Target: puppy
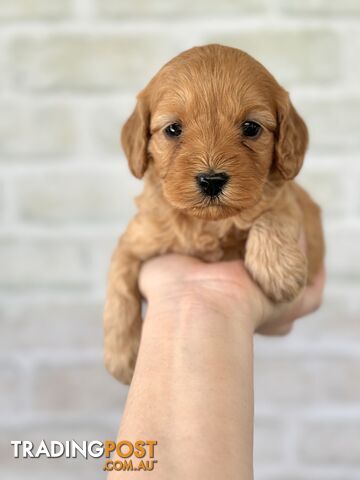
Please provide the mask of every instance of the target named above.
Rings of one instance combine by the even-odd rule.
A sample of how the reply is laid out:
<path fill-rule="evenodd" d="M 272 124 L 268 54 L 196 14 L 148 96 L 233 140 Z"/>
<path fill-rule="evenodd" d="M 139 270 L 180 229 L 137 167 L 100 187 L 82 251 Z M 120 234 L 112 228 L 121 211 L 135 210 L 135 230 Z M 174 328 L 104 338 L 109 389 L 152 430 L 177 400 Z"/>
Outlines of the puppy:
<path fill-rule="evenodd" d="M 263 66 L 243 51 L 219 45 L 208 45 L 183 52 L 164 66 L 138 95 L 136 108 L 123 127 L 121 139 L 131 172 L 138 178 L 144 177 L 144 191 L 137 199 L 138 212 L 119 241 L 111 261 L 104 317 L 105 329 L 105 362 L 108 369 L 117 379 L 127 384 L 131 381 L 138 351 L 142 325 L 141 314 L 141 297 L 138 287 L 138 274 L 143 261 L 157 255 L 173 252 L 195 256 L 208 262 L 243 258 L 247 270 L 269 298 L 275 302 L 292 301 L 312 279 L 322 264 L 324 248 L 319 208 L 302 188 L 293 181 L 301 168 L 308 141 L 306 125 L 294 108 L 287 93 Z M 306 256 L 299 247 L 299 236 L 303 231 L 306 238 Z"/>

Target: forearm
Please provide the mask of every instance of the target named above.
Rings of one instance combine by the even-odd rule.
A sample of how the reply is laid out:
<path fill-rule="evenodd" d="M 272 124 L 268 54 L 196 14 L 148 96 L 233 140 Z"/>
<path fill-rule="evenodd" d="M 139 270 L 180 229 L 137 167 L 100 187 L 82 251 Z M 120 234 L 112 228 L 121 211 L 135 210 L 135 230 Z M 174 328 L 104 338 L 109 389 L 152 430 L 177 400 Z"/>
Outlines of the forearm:
<path fill-rule="evenodd" d="M 253 373 L 252 332 L 248 322 L 239 315 L 220 312 L 191 299 L 181 301 L 176 312 L 150 303 L 144 324 L 141 344 L 134 378 L 131 386 L 119 435 L 121 439 L 138 440 L 157 440 L 156 457 L 158 461 L 153 476 L 146 471 L 143 478 L 171 479 L 224 478 L 240 478 L 247 480 L 252 478 L 253 392 Z M 142 473 L 127 473 L 128 478 L 141 478 Z M 117 478 L 115 473 L 109 478 Z"/>

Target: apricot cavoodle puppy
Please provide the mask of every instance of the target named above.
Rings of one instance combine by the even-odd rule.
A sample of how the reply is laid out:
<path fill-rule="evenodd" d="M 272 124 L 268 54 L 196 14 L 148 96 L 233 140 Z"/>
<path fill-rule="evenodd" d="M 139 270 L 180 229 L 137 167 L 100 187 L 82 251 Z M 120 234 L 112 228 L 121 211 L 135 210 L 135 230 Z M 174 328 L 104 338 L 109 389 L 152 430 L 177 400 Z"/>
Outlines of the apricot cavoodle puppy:
<path fill-rule="evenodd" d="M 196 256 L 206 262 L 241 258 L 253 278 L 272 301 L 280 302 L 293 300 L 320 269 L 323 259 L 323 241 L 320 210 L 305 191 L 293 181 L 301 168 L 308 141 L 307 126 L 294 108 L 288 94 L 262 65 L 241 50 L 218 45 L 208 45 L 183 52 L 164 66 L 138 95 L 136 108 L 122 129 L 122 144 L 132 172 L 138 179 L 144 176 L 144 191 L 137 199 L 138 212 L 119 241 L 111 262 L 104 318 L 105 326 L 105 361 L 110 372 L 122 382 L 129 383 L 132 377 L 141 333 L 141 298 L 138 287 L 138 275 L 142 262 L 156 255 L 172 252 Z M 307 249 L 305 256 L 297 245 L 301 230 L 305 232 Z"/>

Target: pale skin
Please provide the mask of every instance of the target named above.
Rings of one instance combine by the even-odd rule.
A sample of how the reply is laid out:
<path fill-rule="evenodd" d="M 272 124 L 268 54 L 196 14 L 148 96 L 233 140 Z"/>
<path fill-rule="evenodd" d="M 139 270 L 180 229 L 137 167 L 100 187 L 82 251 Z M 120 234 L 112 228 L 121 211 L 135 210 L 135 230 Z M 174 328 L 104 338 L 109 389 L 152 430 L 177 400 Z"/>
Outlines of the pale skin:
<path fill-rule="evenodd" d="M 271 335 L 281 335 L 289 332 L 295 320 L 316 310 L 321 303 L 325 275 L 323 269 L 317 276 L 313 285 L 307 286 L 295 302 L 276 305 L 268 300 L 250 277 L 241 261 L 206 264 L 194 258 L 177 255 L 168 255 L 147 261 L 141 271 L 139 283 L 141 292 L 148 302 L 137 363 L 119 432 L 119 440 L 156 440 L 158 444 L 154 449 L 154 458 L 158 461 L 152 472 L 111 472 L 108 478 L 112 480 L 120 478 L 135 479 L 177 480 L 206 478 L 211 480 L 240 478 L 246 480 L 253 480 L 253 337 L 255 332 Z"/>

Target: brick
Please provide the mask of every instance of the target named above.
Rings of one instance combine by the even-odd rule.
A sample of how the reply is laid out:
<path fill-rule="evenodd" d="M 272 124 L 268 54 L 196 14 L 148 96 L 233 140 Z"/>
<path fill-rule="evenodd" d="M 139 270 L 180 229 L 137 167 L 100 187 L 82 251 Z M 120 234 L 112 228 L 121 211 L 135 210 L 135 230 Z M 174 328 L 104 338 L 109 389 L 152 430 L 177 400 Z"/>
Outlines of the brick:
<path fill-rule="evenodd" d="M 266 465 L 280 462 L 284 456 L 285 434 L 284 426 L 281 421 L 270 418 L 255 416 L 254 435 L 254 460 L 255 464 Z"/>
<path fill-rule="evenodd" d="M 358 132 L 360 128 L 360 117 L 359 113 L 360 103 L 360 97 L 345 96 L 345 98 L 320 96 L 316 99 L 301 101 L 301 113 L 308 125 L 310 134 L 310 144 L 312 148 L 343 155 L 347 152 L 357 151 L 360 144 Z"/>
<path fill-rule="evenodd" d="M 256 363 L 255 390 L 258 404 L 312 404 L 316 402 L 326 404 L 357 404 L 360 400 L 360 386 L 352 381 L 357 375 L 359 362 L 357 358 L 345 357 L 338 355 L 323 358 L 301 356 L 297 358 L 288 357 L 274 358 L 257 358 Z"/>
<path fill-rule="evenodd" d="M 349 357 L 345 358 L 335 354 L 331 358 L 323 359 L 312 362 L 314 370 L 318 373 L 316 374 L 318 380 L 316 396 L 323 403 L 336 403 L 344 406 L 347 404 L 359 405 L 360 397 L 360 383 L 353 380 L 358 376 L 359 359 L 355 357 Z"/>
<path fill-rule="evenodd" d="M 92 243 L 92 256 L 94 265 L 94 269 L 96 272 L 96 277 L 94 280 L 95 286 L 104 298 L 110 262 L 112 254 L 115 249 L 118 239 L 126 227 L 126 223 L 116 226 L 113 234 L 94 239 Z"/>
<path fill-rule="evenodd" d="M 360 180 L 360 174 L 359 174 L 352 176 L 354 184 L 353 185 L 354 187 L 352 193 L 352 202 L 353 200 L 355 205 L 354 212 L 357 218 L 360 218 L 360 192 L 358 187 Z"/>
<path fill-rule="evenodd" d="M 317 379 L 312 370 L 312 365 L 307 364 L 304 359 L 298 360 L 287 358 L 276 359 L 276 358 L 269 359 L 267 358 L 263 359 L 259 357 L 255 361 L 255 392 L 256 400 L 258 405 L 275 403 L 276 404 L 301 404 L 305 402 L 312 402 Z"/>
<path fill-rule="evenodd" d="M 242 49 L 264 64 L 277 79 L 281 83 L 285 85 L 299 84 L 304 85 L 319 82 L 323 84 L 331 84 L 339 78 L 339 72 L 341 68 L 341 63 L 339 41 L 336 34 L 329 30 L 302 29 L 298 30 L 287 30 L 272 30 L 250 31 L 239 33 L 203 34 L 202 43 L 210 43 L 215 42 Z M 326 58 L 326 61 L 319 61 L 320 58 Z"/>
<path fill-rule="evenodd" d="M 34 375 L 33 391 L 34 401 L 34 410 L 41 412 L 63 412 L 67 414 L 71 412 L 76 412 L 84 414 L 103 412 L 109 413 L 111 411 L 120 413 L 125 403 L 128 388 L 123 386 L 109 375 L 103 366 L 101 357 L 100 361 L 96 363 L 87 363 L 77 364 L 72 361 L 71 364 L 63 365 L 52 365 L 48 363 L 39 365 Z"/>
<path fill-rule="evenodd" d="M 0 288 L 18 288 L 29 289 L 58 287 L 60 289 L 84 288 L 88 286 L 91 279 L 90 271 L 91 265 L 89 253 L 85 245 L 75 241 L 54 240 L 50 239 L 28 240 L 17 238 L 8 237 L 0 239 Z"/>
<path fill-rule="evenodd" d="M 322 207 L 323 220 L 345 216 L 350 208 L 350 202 L 347 195 L 346 175 L 340 173 L 338 168 L 313 168 L 306 162 L 297 180 L 311 195 L 316 202 Z"/>
<path fill-rule="evenodd" d="M 36 302 L 26 302 L 7 304 L 0 313 L 2 329 L 2 333 L 0 337 L 0 351 L 5 352 L 17 352 L 22 353 L 38 352 L 42 350 L 50 351 L 58 354 L 70 350 L 82 351 L 90 349 L 102 352 L 103 344 L 103 335 L 102 316 L 103 304 L 92 299 L 84 301 L 75 300 L 57 301 L 43 300 Z M 13 335 L 16 330 L 16 336 Z"/>
<path fill-rule="evenodd" d="M 213 17 L 223 17 L 229 15 L 242 14 L 262 13 L 267 4 L 265 0 L 255 0 L 251 2 L 243 0 L 224 0 L 220 3 L 215 0 L 211 0 L 194 2 L 190 0 L 185 0 L 181 3 L 175 2 L 168 2 L 165 0 L 158 0 L 154 2 L 150 2 L 146 0 L 136 0 L 129 2 L 123 2 L 115 0 L 97 0 L 97 10 L 99 15 L 109 17 L 118 16 L 122 18 L 157 17 L 155 18 L 163 17 L 178 18 L 190 16 Z"/>
<path fill-rule="evenodd" d="M 105 462 L 98 459 L 91 459 L 87 460 L 82 458 L 74 459 L 68 459 L 64 458 L 58 459 L 49 459 L 42 457 L 39 459 L 10 459 L 6 465 L 0 467 L 0 473 L 3 478 L 7 478 L 13 480 L 21 480 L 25 477 L 29 480 L 47 480 L 50 478 L 53 480 L 62 480 L 67 477 L 72 479 L 76 475 L 80 478 L 85 478 L 88 480 L 99 480 L 99 472 L 103 473 L 102 470 Z"/>
<path fill-rule="evenodd" d="M 5 413 L 15 412 L 22 407 L 22 389 L 21 389 L 23 378 L 23 373 L 20 368 L 16 363 L 9 360 L 1 361 L 0 368 L 0 380 L 1 388 L 3 393 L 0 397 L 0 410 L 2 414 Z"/>
<path fill-rule="evenodd" d="M 4 184 L 2 183 L 0 183 L 0 219 L 1 221 L 4 217 L 5 209 L 5 197 Z"/>
<path fill-rule="evenodd" d="M 281 9 L 285 12 L 297 15 L 300 14 L 305 14 L 309 16 L 333 16 L 337 17 L 345 15 L 355 15 L 360 14 L 360 3 L 356 0 L 346 0 L 341 2 L 322 0 L 317 0 L 309 2 L 305 2 L 301 0 L 293 0 L 290 2 L 286 0 L 280 0 Z"/>
<path fill-rule="evenodd" d="M 89 169 L 75 170 L 63 172 L 54 172 L 24 175 L 16 182 L 17 207 L 19 217 L 28 222 L 46 222 L 75 223 L 98 222 L 102 223 L 113 221 L 128 220 L 131 214 L 135 212 L 135 208 L 133 198 L 141 186 L 131 175 L 127 166 L 124 161 L 120 161 L 119 154 L 119 165 L 111 169 L 91 171 Z"/>
<path fill-rule="evenodd" d="M 20 104 L 16 102 L 3 102 L 1 105 L 2 114 L 0 118 L 0 158 L 19 156 L 23 158 L 35 156 L 38 157 L 56 155 L 64 155 L 74 152 L 76 141 L 76 133 L 75 120 L 71 111 L 66 107 L 58 104 L 44 105 L 38 103 L 35 105 Z"/>
<path fill-rule="evenodd" d="M 123 36 L 70 34 L 68 35 L 48 35 L 43 38 L 22 36 L 16 39 L 9 48 L 11 58 L 17 58 L 17 62 L 12 62 L 10 76 L 15 87 L 21 89 L 56 91 L 107 91 L 125 89 L 133 92 L 143 87 L 154 73 L 169 59 L 178 53 L 178 44 L 175 39 L 163 38 L 157 34 L 148 34 L 144 36 L 135 35 Z"/>
<path fill-rule="evenodd" d="M 298 465 L 291 468 L 280 468 L 273 470 L 277 473 L 271 472 L 271 473 L 265 471 L 268 469 L 263 469 L 266 473 L 255 476 L 257 480 L 333 480 L 350 480 L 358 480 L 358 473 L 353 468 L 352 470 L 347 468 L 341 469 L 342 473 L 332 471 L 331 467 L 323 466 L 319 468 L 314 467 L 309 469 L 307 465 L 298 466 Z"/>
<path fill-rule="evenodd" d="M 62 19 L 68 17 L 71 13 L 71 0 L 63 0 L 60 2 L 57 0 L 0 0 L 0 20 L 6 21 L 13 20 L 27 20 L 48 19 L 46 20 Z"/>
<path fill-rule="evenodd" d="M 135 95 L 134 97 L 124 101 L 124 100 L 112 104 L 111 106 L 103 105 L 97 108 L 92 112 L 92 116 L 89 127 L 91 137 L 97 150 L 110 154 L 119 155 L 122 151 L 120 144 L 120 132 L 123 125 L 132 112 L 135 105 Z"/>
<path fill-rule="evenodd" d="M 2 94 L 9 85 L 8 84 L 8 78 L 9 70 L 8 72 L 9 64 L 9 59 L 8 59 L 4 40 L 2 43 L 2 47 L 0 50 L 0 68 L 2 73 L 0 77 L 0 93 Z M 0 19 L 0 23 L 1 25 L 1 21 Z"/>
<path fill-rule="evenodd" d="M 355 465 L 360 465 L 360 444 L 359 439 L 360 421 L 353 419 L 343 419 L 327 418 L 329 419 L 310 422 L 302 428 L 302 430 L 299 441 L 299 454 L 302 461 L 308 464 L 319 465 L 323 464 L 335 466 L 340 465 L 350 466 Z"/>
<path fill-rule="evenodd" d="M 348 346 L 352 344 L 358 345 L 360 341 L 360 297 L 355 290 L 351 291 L 347 286 L 341 287 L 337 286 L 325 290 L 325 295 L 323 304 L 319 310 L 312 315 L 296 323 L 295 332 L 297 338 L 305 339 L 308 344 L 313 343 L 320 347 L 324 343 L 329 342 L 337 344 L 341 343 Z"/>
<path fill-rule="evenodd" d="M 346 227 L 344 226 L 335 227 L 330 229 L 330 227 L 325 228 L 325 234 L 327 242 L 327 250 L 326 261 L 328 277 L 339 283 L 345 280 L 355 282 L 356 285 L 359 285 L 360 279 L 360 268 L 358 260 L 358 246 L 360 242 L 360 228 L 350 225 Z"/>
<path fill-rule="evenodd" d="M 358 23 L 353 26 L 347 26 L 346 31 L 342 32 L 343 37 L 344 47 L 345 47 L 344 56 L 346 58 L 346 62 L 344 62 L 344 68 L 346 72 L 346 77 L 349 84 L 353 84 L 358 92 L 358 87 L 360 79 L 360 66 L 358 61 L 357 61 L 360 55 L 360 29 Z M 360 11 L 360 6 L 357 1 L 357 4 Z"/>

